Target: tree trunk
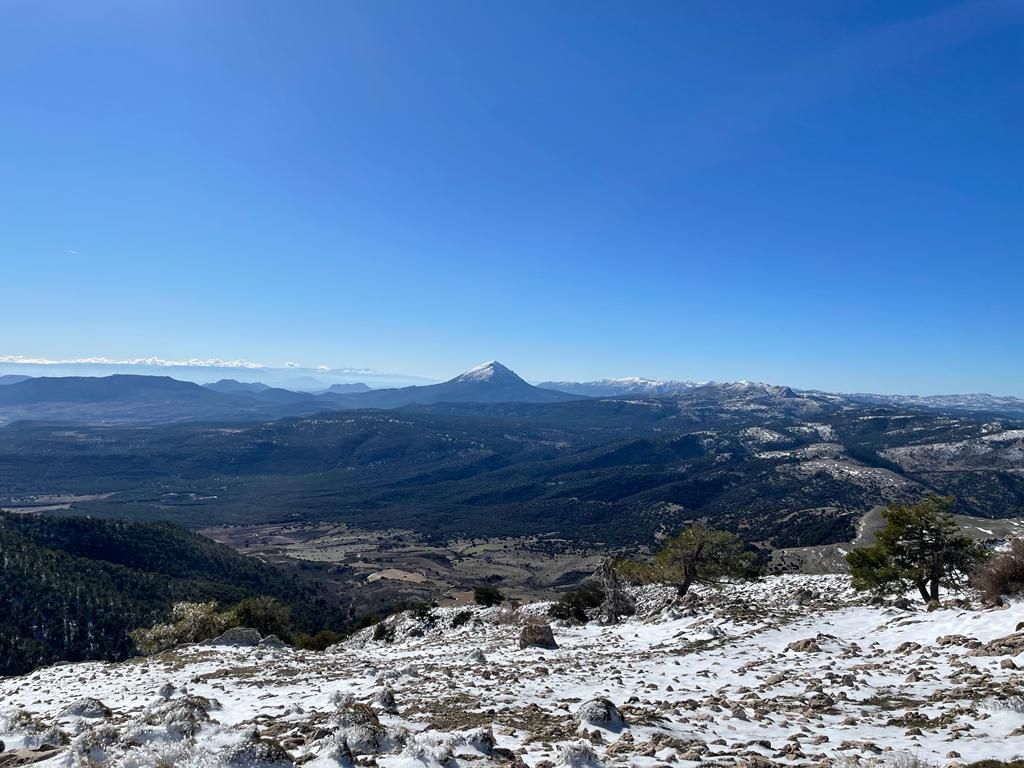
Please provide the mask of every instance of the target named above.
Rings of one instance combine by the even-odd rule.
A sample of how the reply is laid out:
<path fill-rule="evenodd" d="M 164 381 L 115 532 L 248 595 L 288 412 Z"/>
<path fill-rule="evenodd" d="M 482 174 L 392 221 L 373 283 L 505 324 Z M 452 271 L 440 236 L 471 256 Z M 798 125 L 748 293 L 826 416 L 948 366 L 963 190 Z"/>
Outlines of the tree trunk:
<path fill-rule="evenodd" d="M 931 600 L 927 587 L 927 581 L 920 581 L 916 583 L 919 591 L 924 602 L 927 604 Z"/>
<path fill-rule="evenodd" d="M 688 573 L 682 582 L 677 584 L 678 596 L 681 597 L 685 596 L 693 582 L 693 578 Z"/>
<path fill-rule="evenodd" d="M 930 576 L 930 600 L 939 601 L 939 591 L 942 574 L 942 570 L 941 553 L 935 552 L 932 557 L 931 571 Z"/>

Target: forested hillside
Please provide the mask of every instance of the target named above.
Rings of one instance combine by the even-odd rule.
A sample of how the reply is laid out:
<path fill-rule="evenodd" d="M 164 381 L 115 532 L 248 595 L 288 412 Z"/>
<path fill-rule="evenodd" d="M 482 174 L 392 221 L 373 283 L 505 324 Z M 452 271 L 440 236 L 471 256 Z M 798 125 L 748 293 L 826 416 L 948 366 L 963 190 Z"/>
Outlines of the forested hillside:
<path fill-rule="evenodd" d="M 14 674 L 61 660 L 123 659 L 134 651 L 128 632 L 164 617 L 173 602 L 181 600 L 215 600 L 226 605 L 254 595 L 272 595 L 291 607 L 294 629 L 304 632 L 343 628 L 347 619 L 337 600 L 313 584 L 172 525 L 24 515 L 0 514 L 0 674 Z"/>
<path fill-rule="evenodd" d="M 739 533 L 750 543 L 775 548 L 849 541 L 861 516 L 876 505 L 914 500 L 929 492 L 957 496 L 957 513 L 994 518 L 1024 515 L 1024 475 L 1020 474 L 1024 424 L 988 414 L 953 415 L 925 409 L 902 410 L 852 403 L 842 396 L 800 393 L 784 387 L 733 384 L 700 386 L 674 396 L 642 399 L 613 398 L 551 403 L 451 403 L 387 411 L 355 411 L 255 424 L 68 427 L 23 423 L 0 428 L 0 503 L 24 510 L 63 502 L 74 513 L 97 517 L 171 521 L 188 527 L 329 521 L 365 528 L 401 528 L 436 541 L 467 537 L 552 535 L 570 541 L 619 547 L 649 546 L 659 532 L 677 530 L 696 519 Z"/>

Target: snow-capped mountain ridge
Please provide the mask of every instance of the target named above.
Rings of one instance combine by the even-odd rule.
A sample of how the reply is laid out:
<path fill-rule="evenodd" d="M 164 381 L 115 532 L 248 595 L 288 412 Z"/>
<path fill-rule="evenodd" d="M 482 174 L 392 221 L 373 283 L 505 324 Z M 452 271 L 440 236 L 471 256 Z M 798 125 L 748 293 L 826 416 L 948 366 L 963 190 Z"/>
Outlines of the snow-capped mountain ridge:
<path fill-rule="evenodd" d="M 492 360 L 470 368 L 452 379 L 447 383 L 488 382 L 496 382 L 527 383 L 509 368 L 499 362 Z"/>
<path fill-rule="evenodd" d="M 574 394 L 594 397 L 617 396 L 627 395 L 632 396 L 655 396 L 679 393 L 702 385 L 709 382 L 657 380 L 634 376 L 626 377 L 608 378 L 586 382 L 554 381 L 540 382 L 538 386 Z"/>

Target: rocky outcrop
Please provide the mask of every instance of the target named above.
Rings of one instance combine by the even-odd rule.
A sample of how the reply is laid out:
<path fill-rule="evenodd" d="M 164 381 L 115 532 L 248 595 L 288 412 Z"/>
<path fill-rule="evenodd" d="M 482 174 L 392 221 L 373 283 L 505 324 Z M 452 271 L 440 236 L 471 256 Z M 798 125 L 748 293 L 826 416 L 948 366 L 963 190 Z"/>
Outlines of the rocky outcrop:
<path fill-rule="evenodd" d="M 259 645 L 262 639 L 261 634 L 255 629 L 240 627 L 233 627 L 216 638 L 207 641 L 203 644 L 212 645 L 222 645 L 241 646 L 246 647 Z"/>
<path fill-rule="evenodd" d="M 530 622 L 523 626 L 519 636 L 518 644 L 520 649 L 525 649 L 531 647 L 537 647 L 545 649 L 558 649 L 550 624 L 538 622 Z"/>
<path fill-rule="evenodd" d="M 1015 656 L 1024 651 L 1024 632 L 1015 632 L 1015 633 L 989 641 L 972 651 L 971 656 Z"/>

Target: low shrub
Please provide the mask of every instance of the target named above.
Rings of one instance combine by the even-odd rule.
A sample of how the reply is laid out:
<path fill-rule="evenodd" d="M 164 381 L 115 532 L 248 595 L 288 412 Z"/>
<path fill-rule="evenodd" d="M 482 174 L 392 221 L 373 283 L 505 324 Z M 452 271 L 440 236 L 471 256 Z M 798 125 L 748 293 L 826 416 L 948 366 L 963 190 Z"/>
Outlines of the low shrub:
<path fill-rule="evenodd" d="M 518 607 L 504 606 L 492 616 L 492 620 L 496 625 L 503 626 L 517 626 L 524 622 Z"/>
<path fill-rule="evenodd" d="M 291 610 L 280 601 L 272 597 L 264 595 L 255 597 L 249 597 L 240 601 L 233 610 L 238 626 L 252 628 L 258 630 L 262 636 L 275 635 L 283 639 L 289 639 L 291 631 Z"/>
<path fill-rule="evenodd" d="M 304 634 L 296 636 L 294 646 L 299 649 L 308 650 L 321 651 L 342 641 L 346 635 L 329 629 L 325 629 L 313 634 Z"/>
<path fill-rule="evenodd" d="M 474 602 L 485 607 L 489 607 L 497 605 L 501 603 L 505 600 L 505 596 L 496 588 L 488 585 L 479 586 L 474 589 Z"/>
<path fill-rule="evenodd" d="M 171 610 L 171 622 L 163 624 L 156 624 L 151 627 L 137 629 L 131 632 L 130 636 L 139 651 L 145 654 L 158 653 L 182 644 L 196 643 L 216 637 L 232 627 L 239 626 L 235 611 L 218 611 L 218 606 L 215 601 L 203 603 L 183 602 L 175 603 Z"/>
<path fill-rule="evenodd" d="M 1016 594 L 1024 591 L 1024 538 L 1011 540 L 1009 549 L 991 558 L 974 573 L 972 583 L 979 591 L 986 602 L 1000 604 L 1003 596 Z"/>
<path fill-rule="evenodd" d="M 387 624 L 384 620 L 374 625 L 372 637 L 374 641 L 389 643 L 394 642 L 395 632 L 394 627 Z"/>
<path fill-rule="evenodd" d="M 582 623 L 586 623 L 588 619 L 587 610 L 599 607 L 605 599 L 605 593 L 601 586 L 595 582 L 587 582 L 578 589 L 563 594 L 558 601 L 550 607 L 548 613 L 551 618 Z"/>

